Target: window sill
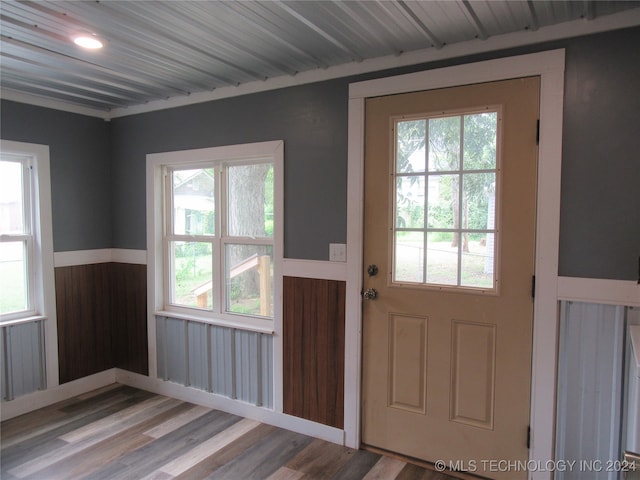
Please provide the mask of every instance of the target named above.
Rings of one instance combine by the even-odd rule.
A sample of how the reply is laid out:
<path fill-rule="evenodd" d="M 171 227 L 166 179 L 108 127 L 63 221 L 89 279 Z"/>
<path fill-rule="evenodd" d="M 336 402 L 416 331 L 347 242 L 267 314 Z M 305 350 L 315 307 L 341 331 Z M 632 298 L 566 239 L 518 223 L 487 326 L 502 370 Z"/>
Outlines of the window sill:
<path fill-rule="evenodd" d="M 0 321 L 0 326 L 2 327 L 11 326 L 24 323 L 36 322 L 48 319 L 46 316 L 38 315 L 33 315 L 31 316 L 22 317 L 5 320 Z"/>
<path fill-rule="evenodd" d="M 255 319 L 256 324 L 217 318 L 213 318 L 191 314 L 166 310 L 159 310 L 154 312 L 154 316 L 160 316 L 164 317 L 190 321 L 224 327 L 272 335 L 274 334 L 273 323 L 274 322 L 260 319 Z"/>

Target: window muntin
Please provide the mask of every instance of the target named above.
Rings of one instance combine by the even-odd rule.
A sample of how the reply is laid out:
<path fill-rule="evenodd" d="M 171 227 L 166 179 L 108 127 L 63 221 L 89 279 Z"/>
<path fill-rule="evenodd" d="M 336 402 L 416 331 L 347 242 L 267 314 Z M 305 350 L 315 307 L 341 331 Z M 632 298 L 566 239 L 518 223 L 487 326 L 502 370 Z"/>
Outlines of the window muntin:
<path fill-rule="evenodd" d="M 166 165 L 165 198 L 165 269 L 168 280 L 165 284 L 165 310 L 196 310 L 206 314 L 273 318 L 273 267 L 274 233 L 274 162 L 270 159 L 254 159 L 220 160 L 194 165 Z"/>
<path fill-rule="evenodd" d="M 499 143 L 499 108 L 487 108 L 480 111 L 394 119 L 394 173 L 395 183 L 392 238 L 393 242 L 392 255 L 393 262 L 392 283 L 443 288 L 467 288 L 484 292 L 496 292 L 498 283 L 496 264 L 497 227 L 496 222 L 496 187 L 499 183 L 499 167 L 497 147 Z"/>
<path fill-rule="evenodd" d="M 0 314 L 6 319 L 35 315 L 36 309 L 35 301 L 34 254 L 34 234 L 32 209 L 35 204 L 32 198 L 32 169 L 30 157 L 3 154 L 0 160 Z"/>

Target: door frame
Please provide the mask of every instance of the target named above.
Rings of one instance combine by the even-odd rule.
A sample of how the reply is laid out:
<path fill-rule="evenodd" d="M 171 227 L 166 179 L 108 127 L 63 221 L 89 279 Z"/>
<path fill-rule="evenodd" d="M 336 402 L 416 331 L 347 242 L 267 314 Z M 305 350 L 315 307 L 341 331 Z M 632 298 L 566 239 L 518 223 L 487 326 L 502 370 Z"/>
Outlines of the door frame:
<path fill-rule="evenodd" d="M 353 448 L 360 447 L 361 411 L 362 324 L 361 297 L 363 268 L 364 130 L 365 99 L 371 97 L 510 79 L 527 76 L 540 76 L 540 129 L 537 200 L 535 273 L 536 277 L 534 308 L 531 392 L 531 439 L 530 460 L 538 462 L 553 460 L 556 390 L 558 309 L 558 269 L 563 108 L 565 52 L 563 48 L 544 52 L 509 57 L 430 70 L 350 84 L 348 129 L 347 238 L 347 256 L 348 262 L 346 290 L 345 359 L 345 419 L 344 424 L 345 444 Z M 551 472 L 531 472 L 530 479 L 550 478 Z"/>

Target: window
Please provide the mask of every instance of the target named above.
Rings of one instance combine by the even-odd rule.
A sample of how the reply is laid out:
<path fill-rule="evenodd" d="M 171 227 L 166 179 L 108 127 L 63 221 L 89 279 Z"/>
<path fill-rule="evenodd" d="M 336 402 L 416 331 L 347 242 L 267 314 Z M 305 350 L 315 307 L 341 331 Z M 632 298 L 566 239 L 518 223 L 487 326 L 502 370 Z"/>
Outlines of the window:
<path fill-rule="evenodd" d="M 399 283 L 443 287 L 462 287 L 495 291 L 497 283 L 496 266 L 496 188 L 498 184 L 498 109 L 485 109 L 479 112 L 397 119 L 394 126 L 395 138 L 395 182 L 393 245 L 393 283 Z"/>
<path fill-rule="evenodd" d="M 50 194 L 48 147 L 17 142 L 2 141 L 0 152 L 0 313 L 3 323 L 33 317 L 41 317 L 54 314 L 53 273 L 53 257 L 51 233 Z"/>
<path fill-rule="evenodd" d="M 157 309 L 175 314 L 260 328 L 272 329 L 275 291 L 279 290 L 279 264 L 282 257 L 282 230 L 281 221 L 282 189 L 278 188 L 282 175 L 282 142 L 261 143 L 149 155 L 148 174 L 156 180 L 153 202 L 161 209 L 161 216 L 157 216 L 157 207 L 151 213 L 155 238 L 156 275 L 161 274 L 162 280 L 155 294 Z"/>
<path fill-rule="evenodd" d="M 33 283 L 31 271 L 33 267 L 33 234 L 31 200 L 31 169 L 30 158 L 10 155 L 2 155 L 0 162 L 0 231 L 1 235 L 0 250 L 0 261 L 2 265 L 2 270 L 0 292 L 0 312 L 4 315 L 20 315 L 31 314 L 35 312 L 33 304 Z"/>

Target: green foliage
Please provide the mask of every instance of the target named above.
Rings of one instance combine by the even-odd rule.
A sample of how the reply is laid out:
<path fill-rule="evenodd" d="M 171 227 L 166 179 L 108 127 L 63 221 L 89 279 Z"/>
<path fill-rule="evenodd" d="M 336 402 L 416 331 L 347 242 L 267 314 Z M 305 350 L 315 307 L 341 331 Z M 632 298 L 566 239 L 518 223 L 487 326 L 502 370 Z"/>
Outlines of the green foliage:
<path fill-rule="evenodd" d="M 272 165 L 268 171 L 265 180 L 265 190 L 264 207 L 265 229 L 266 236 L 272 237 L 274 232 L 274 170 Z"/>
<path fill-rule="evenodd" d="M 399 170 L 408 172 L 412 171 L 411 163 L 407 160 L 415 148 L 424 148 L 425 142 L 418 139 L 419 135 L 428 135 L 428 172 L 458 172 L 462 164 L 463 172 L 474 170 L 493 170 L 496 166 L 496 146 L 497 114 L 494 112 L 428 119 L 428 133 L 422 121 L 402 122 L 398 124 L 398 158 Z M 458 175 L 443 175 L 438 178 L 437 197 L 433 191 L 429 198 L 428 225 L 434 227 L 485 229 L 487 224 L 488 199 L 495 186 L 495 173 L 463 173 L 462 187 Z M 416 218 L 424 214 L 422 204 L 399 191 L 396 202 L 398 208 L 402 213 L 398 220 L 398 227 L 416 224 Z M 458 214 L 460 206 L 465 221 L 460 225 Z M 463 188 L 462 205 L 456 206 L 460 200 L 459 188 Z M 417 181 L 417 177 L 406 177 L 413 183 Z"/>
<path fill-rule="evenodd" d="M 396 136 L 397 142 L 396 172 L 411 173 L 415 171 L 409 158 L 425 146 L 426 126 L 426 120 L 413 120 L 411 121 L 401 121 L 396 124 L 397 134 Z M 424 164 L 417 170 L 424 171 Z"/>
<path fill-rule="evenodd" d="M 429 171 L 452 171 L 459 169 L 460 157 L 460 148 L 461 116 L 454 116 L 452 117 L 434 118 L 429 120 Z"/>

